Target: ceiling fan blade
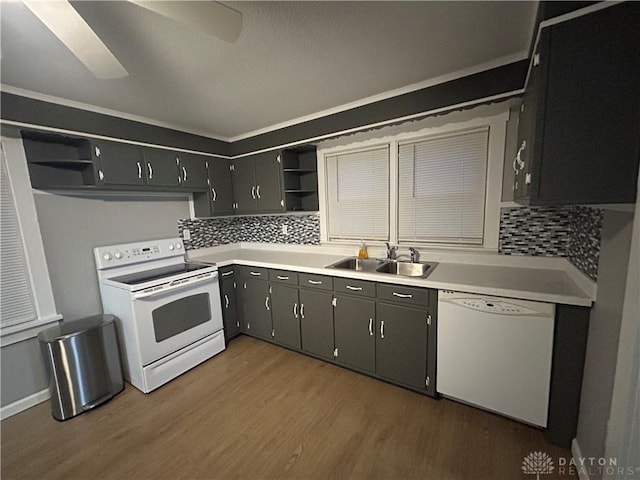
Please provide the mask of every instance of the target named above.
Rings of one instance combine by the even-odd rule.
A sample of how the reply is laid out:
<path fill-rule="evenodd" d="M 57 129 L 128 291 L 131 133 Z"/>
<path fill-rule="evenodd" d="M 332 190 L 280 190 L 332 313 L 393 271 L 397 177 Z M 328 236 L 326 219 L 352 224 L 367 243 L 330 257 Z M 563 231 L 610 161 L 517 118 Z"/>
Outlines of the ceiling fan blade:
<path fill-rule="evenodd" d="M 68 1 L 61 0 L 53 1 L 23 0 L 23 2 L 66 46 L 98 79 L 113 79 L 125 77 L 129 74 L 112 53 Z"/>
<path fill-rule="evenodd" d="M 230 43 L 236 42 L 242 30 L 243 20 L 242 13 L 221 3 L 207 0 L 203 1 L 169 1 L 129 0 L 130 2 L 190 27 L 198 29 L 208 35 L 213 36 Z"/>

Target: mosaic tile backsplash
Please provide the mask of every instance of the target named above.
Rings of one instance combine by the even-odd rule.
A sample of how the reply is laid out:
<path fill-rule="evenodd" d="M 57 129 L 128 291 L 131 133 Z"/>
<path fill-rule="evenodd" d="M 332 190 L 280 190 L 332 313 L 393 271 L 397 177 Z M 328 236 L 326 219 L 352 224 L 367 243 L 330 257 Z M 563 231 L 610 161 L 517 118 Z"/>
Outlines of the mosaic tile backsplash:
<path fill-rule="evenodd" d="M 509 255 L 552 256 L 567 257 L 579 269 L 593 280 L 597 280 L 598 261 L 600 250 L 600 235 L 603 213 L 602 209 L 578 206 L 569 207 L 518 207 L 501 209 L 499 240 L 499 253 Z"/>
<path fill-rule="evenodd" d="M 216 246 L 230 243 L 241 242 L 282 243 L 316 245 L 320 244 L 320 222 L 318 214 L 310 214 L 308 215 L 286 215 L 248 216 L 202 219 L 184 219 L 178 220 L 178 227 L 179 235 L 183 238 L 183 229 L 189 229 L 191 240 L 184 240 L 185 249 L 193 249 Z M 283 234 L 283 225 L 287 225 L 287 235 Z"/>
<path fill-rule="evenodd" d="M 603 212 L 600 208 L 579 207 L 518 207 L 501 209 L 499 240 L 499 252 L 507 255 L 552 256 L 566 257 L 578 268 L 592 279 L 597 281 L 597 271 L 600 247 L 600 234 Z M 307 215 L 285 215 L 247 216 L 203 219 L 183 219 L 178 221 L 178 231 L 182 238 L 184 229 L 189 229 L 191 238 L 183 242 L 188 250 L 239 242 L 285 243 L 316 245 L 320 244 L 320 223 L 318 213 Z M 287 226 L 287 235 L 282 233 L 283 224 Z"/>

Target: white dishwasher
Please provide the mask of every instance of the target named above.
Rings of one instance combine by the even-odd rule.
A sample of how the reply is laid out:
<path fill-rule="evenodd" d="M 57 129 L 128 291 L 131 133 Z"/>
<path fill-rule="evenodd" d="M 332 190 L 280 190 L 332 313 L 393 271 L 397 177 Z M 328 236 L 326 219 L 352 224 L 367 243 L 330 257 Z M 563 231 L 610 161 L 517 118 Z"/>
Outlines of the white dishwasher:
<path fill-rule="evenodd" d="M 554 304 L 475 295 L 441 290 L 438 298 L 437 391 L 444 396 L 455 399 L 538 426 L 546 427 L 550 384 L 555 310 Z"/>

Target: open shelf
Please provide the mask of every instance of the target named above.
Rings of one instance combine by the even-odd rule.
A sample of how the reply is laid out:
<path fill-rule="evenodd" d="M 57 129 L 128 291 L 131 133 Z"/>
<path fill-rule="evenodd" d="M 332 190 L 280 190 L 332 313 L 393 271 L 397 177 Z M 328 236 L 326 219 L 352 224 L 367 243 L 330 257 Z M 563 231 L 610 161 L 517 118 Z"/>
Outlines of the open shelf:
<path fill-rule="evenodd" d="M 304 146 L 291 149 L 287 149 L 282 152 L 285 199 L 286 211 L 318 211 L 318 190 L 317 169 L 316 150 L 314 146 Z"/>

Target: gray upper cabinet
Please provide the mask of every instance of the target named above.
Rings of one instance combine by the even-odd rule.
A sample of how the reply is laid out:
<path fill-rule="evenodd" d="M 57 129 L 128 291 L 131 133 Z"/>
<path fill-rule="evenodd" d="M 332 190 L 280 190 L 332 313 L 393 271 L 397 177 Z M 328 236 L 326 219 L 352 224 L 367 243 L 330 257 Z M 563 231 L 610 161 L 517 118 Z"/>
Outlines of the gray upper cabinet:
<path fill-rule="evenodd" d="M 146 181 L 148 185 L 168 187 L 178 187 L 181 185 L 178 170 L 178 161 L 176 153 L 169 150 L 145 148 L 144 152 Z"/>
<path fill-rule="evenodd" d="M 513 166 L 517 173 L 514 186 L 515 199 L 518 203 L 537 205 L 635 203 L 640 152 L 640 137 L 635 127 L 640 123 L 640 55 L 640 2 L 622 2 L 594 12 L 542 28 L 536 50 L 533 56 L 519 125 L 518 154 L 513 160 Z"/>
<path fill-rule="evenodd" d="M 210 158 L 207 162 L 208 169 L 211 206 L 211 215 L 228 215 L 234 213 L 234 201 L 233 194 L 231 165 L 230 161 L 223 159 Z"/>
<path fill-rule="evenodd" d="M 343 364 L 354 369 L 369 373 L 375 373 L 375 299 L 358 298 L 345 295 L 336 295 L 334 302 L 334 317 L 335 349 L 334 354 L 336 362 Z"/>
<path fill-rule="evenodd" d="M 183 188 L 193 192 L 198 191 L 206 191 L 208 188 L 208 176 L 207 165 L 208 157 L 194 154 L 180 152 L 176 156 L 178 160 L 180 184 Z"/>
<path fill-rule="evenodd" d="M 128 185 L 133 186 L 146 184 L 146 165 L 142 149 L 136 146 L 112 142 L 95 142 L 92 146 L 92 154 L 100 166 L 100 180 L 105 185 Z M 175 172 L 177 182 L 177 168 Z"/>
<path fill-rule="evenodd" d="M 266 152 L 236 159 L 233 164 L 233 189 L 237 213 L 273 213 L 285 211 L 283 194 L 281 156 L 278 152 Z"/>

